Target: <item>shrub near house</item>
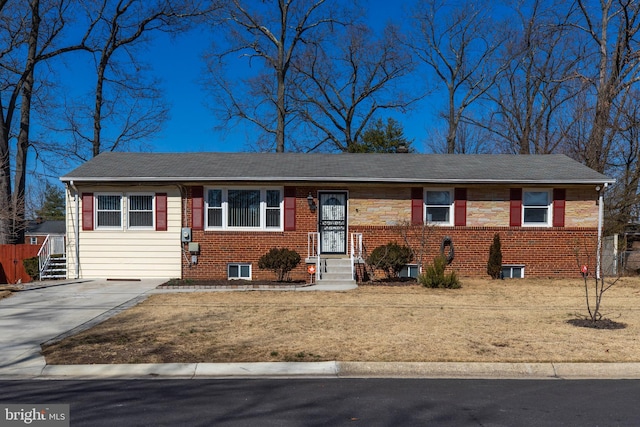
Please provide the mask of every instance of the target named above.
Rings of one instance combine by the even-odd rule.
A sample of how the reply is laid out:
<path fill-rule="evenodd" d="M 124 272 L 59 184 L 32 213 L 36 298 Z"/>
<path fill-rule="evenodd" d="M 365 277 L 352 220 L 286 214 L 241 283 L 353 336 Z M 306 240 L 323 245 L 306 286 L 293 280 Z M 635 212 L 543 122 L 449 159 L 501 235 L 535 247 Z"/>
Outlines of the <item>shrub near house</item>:
<path fill-rule="evenodd" d="M 279 248 L 272 248 L 269 252 L 263 255 L 258 262 L 258 267 L 262 269 L 267 269 L 272 271 L 275 273 L 277 282 L 281 282 L 289 279 L 289 273 L 300 263 L 301 259 L 300 255 L 295 251 L 285 248 L 277 249 Z"/>

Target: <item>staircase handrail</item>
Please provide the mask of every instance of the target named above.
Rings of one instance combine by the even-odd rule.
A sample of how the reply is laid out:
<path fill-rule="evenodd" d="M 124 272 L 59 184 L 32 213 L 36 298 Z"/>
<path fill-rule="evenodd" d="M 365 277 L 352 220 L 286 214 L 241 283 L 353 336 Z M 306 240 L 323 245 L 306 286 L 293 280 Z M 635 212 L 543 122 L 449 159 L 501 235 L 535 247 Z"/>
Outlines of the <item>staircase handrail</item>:
<path fill-rule="evenodd" d="M 362 241 L 363 237 L 362 233 L 351 233 L 350 257 L 352 278 L 356 279 L 355 278 L 355 262 L 356 258 L 361 260 L 362 256 Z"/>
<path fill-rule="evenodd" d="M 37 255 L 39 260 L 39 279 L 42 280 L 42 274 L 46 269 L 50 261 L 51 257 L 51 251 L 49 239 L 50 235 L 47 235 L 39 250 Z"/>

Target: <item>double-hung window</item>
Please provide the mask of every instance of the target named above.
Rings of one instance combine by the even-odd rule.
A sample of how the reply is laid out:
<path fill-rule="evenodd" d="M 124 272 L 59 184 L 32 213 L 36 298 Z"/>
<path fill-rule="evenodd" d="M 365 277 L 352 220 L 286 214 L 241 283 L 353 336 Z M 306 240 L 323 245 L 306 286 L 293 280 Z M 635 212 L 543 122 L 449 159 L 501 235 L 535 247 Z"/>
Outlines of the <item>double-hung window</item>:
<path fill-rule="evenodd" d="M 97 229 L 122 229 L 122 194 L 97 194 L 95 200 L 96 205 L 95 212 L 95 223 Z"/>
<path fill-rule="evenodd" d="M 425 206 L 426 222 L 430 224 L 447 225 L 453 225 L 453 195 L 451 189 L 427 189 L 425 192 Z"/>
<path fill-rule="evenodd" d="M 283 200 L 283 189 L 229 188 L 212 188 L 207 190 L 206 197 L 206 228 L 211 229 L 237 229 L 282 230 Z"/>
<path fill-rule="evenodd" d="M 127 194 L 128 206 L 128 221 L 127 223 L 129 228 L 142 229 L 152 229 L 154 226 L 154 196 L 151 194 Z"/>
<path fill-rule="evenodd" d="M 209 227 L 213 227 L 218 228 L 222 227 L 223 223 L 222 193 L 222 189 L 212 189 L 208 190 L 207 197 L 207 223 Z"/>
<path fill-rule="evenodd" d="M 523 220 L 522 224 L 526 226 L 551 226 L 551 207 L 552 199 L 550 190 L 537 190 L 523 190 L 522 201 L 522 210 Z"/>
<path fill-rule="evenodd" d="M 154 224 L 155 210 L 153 194 L 133 193 L 124 195 L 112 193 L 104 193 L 95 195 L 95 219 L 96 229 L 117 229 L 121 230 L 124 223 L 128 229 L 154 229 Z"/>

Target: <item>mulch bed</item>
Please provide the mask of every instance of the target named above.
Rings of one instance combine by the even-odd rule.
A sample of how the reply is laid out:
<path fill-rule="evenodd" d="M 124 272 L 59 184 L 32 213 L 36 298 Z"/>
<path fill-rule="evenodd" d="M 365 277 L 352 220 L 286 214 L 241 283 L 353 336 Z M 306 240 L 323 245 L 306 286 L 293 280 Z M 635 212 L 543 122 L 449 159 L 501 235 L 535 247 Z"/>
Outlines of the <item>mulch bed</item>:
<path fill-rule="evenodd" d="M 619 322 L 604 318 L 597 321 L 592 321 L 591 319 L 581 318 L 576 319 L 571 319 L 566 322 L 574 326 L 581 327 L 596 329 L 607 330 L 623 329 L 627 326 L 625 323 Z"/>
<path fill-rule="evenodd" d="M 172 280 L 157 287 L 159 289 L 287 289 L 303 287 L 312 285 L 301 281 L 289 281 L 285 282 L 267 281 L 253 280 L 255 281 L 239 280 L 199 280 L 183 279 L 181 280 Z"/>
<path fill-rule="evenodd" d="M 254 280 L 250 281 L 244 280 L 206 280 L 184 279 L 173 279 L 157 287 L 159 289 L 288 289 L 304 287 L 314 285 L 303 281 L 288 281 L 282 282 L 263 280 Z M 380 280 L 359 283 L 358 286 L 411 286 L 417 283 L 415 279 L 384 279 Z"/>

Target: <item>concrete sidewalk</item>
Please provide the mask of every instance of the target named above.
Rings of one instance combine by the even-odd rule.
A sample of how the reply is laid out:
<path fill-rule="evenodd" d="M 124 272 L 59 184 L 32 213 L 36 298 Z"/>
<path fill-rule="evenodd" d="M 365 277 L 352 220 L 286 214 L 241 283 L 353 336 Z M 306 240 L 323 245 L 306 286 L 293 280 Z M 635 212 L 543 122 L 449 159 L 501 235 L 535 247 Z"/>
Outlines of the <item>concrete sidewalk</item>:
<path fill-rule="evenodd" d="M 51 379 L 140 378 L 249 378 L 264 377 L 287 378 L 320 377 L 325 378 L 449 378 L 544 379 L 587 379 L 596 378 L 619 379 L 640 379 L 640 363 L 484 363 L 410 362 L 385 363 L 373 362 L 344 362 L 336 361 L 322 362 L 206 363 L 59 365 L 46 365 L 44 357 L 40 354 L 41 344 L 84 330 L 138 303 L 151 294 L 161 292 L 155 288 L 167 280 L 111 281 L 100 279 L 80 279 L 82 280 L 24 285 L 23 291 L 0 301 L 0 380 L 26 378 Z"/>
<path fill-rule="evenodd" d="M 272 362 L 250 363 L 189 363 L 109 365 L 47 365 L 36 378 L 49 379 L 96 379 L 100 378 L 137 379 L 162 378 L 203 379 L 212 378 L 407 378 L 499 379 L 640 379 L 640 363 L 501 363 L 411 362 L 390 363 L 380 362 Z"/>

